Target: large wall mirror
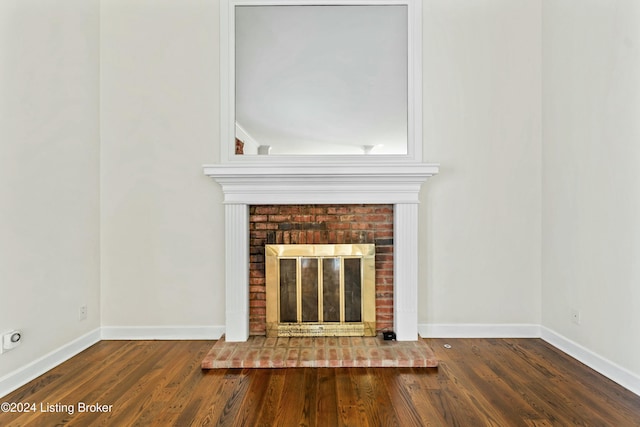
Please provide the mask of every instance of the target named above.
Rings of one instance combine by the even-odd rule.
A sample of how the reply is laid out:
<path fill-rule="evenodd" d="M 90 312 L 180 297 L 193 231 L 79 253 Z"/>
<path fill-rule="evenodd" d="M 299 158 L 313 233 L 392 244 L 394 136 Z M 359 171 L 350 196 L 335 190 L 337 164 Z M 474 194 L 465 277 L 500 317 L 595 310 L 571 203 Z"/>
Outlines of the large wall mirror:
<path fill-rule="evenodd" d="M 224 160 L 308 158 L 353 159 L 367 157 L 421 160 L 420 116 L 421 112 L 420 33 L 420 2 L 412 0 L 396 1 L 317 1 L 294 0 L 268 1 L 222 0 L 221 5 L 222 156 Z"/>

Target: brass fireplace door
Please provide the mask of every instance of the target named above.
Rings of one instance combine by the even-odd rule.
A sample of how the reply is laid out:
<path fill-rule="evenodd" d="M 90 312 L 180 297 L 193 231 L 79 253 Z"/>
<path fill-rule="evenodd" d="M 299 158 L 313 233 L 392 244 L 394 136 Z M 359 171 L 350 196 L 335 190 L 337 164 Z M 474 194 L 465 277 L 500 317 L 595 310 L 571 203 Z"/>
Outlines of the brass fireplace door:
<path fill-rule="evenodd" d="M 375 336 L 375 244 L 338 244 L 334 245 L 265 245 L 266 269 L 266 289 L 267 319 L 266 331 L 268 337 L 283 336 L 291 337 L 328 336 Z"/>

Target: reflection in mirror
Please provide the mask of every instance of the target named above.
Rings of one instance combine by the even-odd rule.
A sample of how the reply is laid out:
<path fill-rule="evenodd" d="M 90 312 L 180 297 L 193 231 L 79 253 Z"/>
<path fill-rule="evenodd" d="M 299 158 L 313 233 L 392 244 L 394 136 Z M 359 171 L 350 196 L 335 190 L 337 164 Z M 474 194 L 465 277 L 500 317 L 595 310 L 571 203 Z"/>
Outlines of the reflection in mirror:
<path fill-rule="evenodd" d="M 235 6 L 235 96 L 236 154 L 407 154 L 408 90 L 408 18 L 406 5 L 262 6 Z"/>

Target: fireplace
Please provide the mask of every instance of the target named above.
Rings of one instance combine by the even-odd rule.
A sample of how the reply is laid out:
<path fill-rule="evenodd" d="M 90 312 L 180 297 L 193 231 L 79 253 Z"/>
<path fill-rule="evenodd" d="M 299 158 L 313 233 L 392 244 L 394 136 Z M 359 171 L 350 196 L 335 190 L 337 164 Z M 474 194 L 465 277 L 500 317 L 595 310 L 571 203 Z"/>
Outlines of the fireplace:
<path fill-rule="evenodd" d="M 393 204 L 393 228 L 393 328 L 399 341 L 413 341 L 418 339 L 418 271 L 419 265 L 418 236 L 419 226 L 418 209 L 420 188 L 427 178 L 438 172 L 438 165 L 411 162 L 370 164 L 360 163 L 340 163 L 317 165 L 267 164 L 260 162 L 233 162 L 233 163 L 204 166 L 204 173 L 221 185 L 224 196 L 225 218 L 225 341 L 246 341 L 250 333 L 250 311 L 249 284 L 249 209 L 250 205 L 333 204 Z"/>

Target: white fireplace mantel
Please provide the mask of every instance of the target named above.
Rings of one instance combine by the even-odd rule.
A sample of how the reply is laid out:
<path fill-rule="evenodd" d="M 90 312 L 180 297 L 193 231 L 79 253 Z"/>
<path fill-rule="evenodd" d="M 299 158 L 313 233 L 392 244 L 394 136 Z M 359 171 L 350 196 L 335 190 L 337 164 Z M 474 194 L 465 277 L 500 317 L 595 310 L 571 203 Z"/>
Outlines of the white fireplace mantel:
<path fill-rule="evenodd" d="M 226 341 L 246 341 L 249 335 L 249 205 L 274 204 L 370 204 L 380 203 L 394 204 L 394 327 L 398 340 L 409 341 L 418 339 L 417 301 L 419 256 L 418 251 L 418 208 L 420 188 L 427 178 L 438 173 L 439 165 L 409 162 L 404 163 L 312 165 L 245 163 L 204 165 L 204 173 L 222 186 L 225 208 L 225 239 Z"/>

